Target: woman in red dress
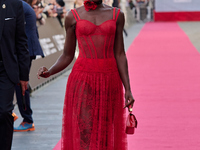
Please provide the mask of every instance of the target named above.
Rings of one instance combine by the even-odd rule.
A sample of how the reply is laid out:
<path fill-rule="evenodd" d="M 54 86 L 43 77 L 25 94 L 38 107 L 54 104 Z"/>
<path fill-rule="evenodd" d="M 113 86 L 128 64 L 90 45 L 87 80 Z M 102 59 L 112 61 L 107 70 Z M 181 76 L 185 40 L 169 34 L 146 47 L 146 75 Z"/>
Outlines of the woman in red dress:
<path fill-rule="evenodd" d="M 79 51 L 79 55 L 74 65 L 68 80 L 63 111 L 62 142 L 62 150 L 127 150 L 127 141 L 125 131 L 125 109 L 122 109 L 134 104 L 134 100 L 131 91 L 129 80 L 127 62 L 124 47 L 123 39 L 124 15 L 118 8 L 114 8 L 104 4 L 103 5 L 101 0 L 94 0 L 92 1 L 85 1 L 83 6 L 70 11 L 67 15 L 65 21 L 66 37 L 64 49 L 63 53 L 56 62 L 49 70 L 45 67 L 41 67 L 38 72 L 38 76 L 45 77 L 45 78 L 57 73 L 65 68 L 70 64 L 74 57 L 76 44 L 76 40 L 78 41 Z M 125 90 L 125 95 L 123 92 L 123 85 Z M 124 104 L 124 95 L 125 97 L 125 107 Z"/>

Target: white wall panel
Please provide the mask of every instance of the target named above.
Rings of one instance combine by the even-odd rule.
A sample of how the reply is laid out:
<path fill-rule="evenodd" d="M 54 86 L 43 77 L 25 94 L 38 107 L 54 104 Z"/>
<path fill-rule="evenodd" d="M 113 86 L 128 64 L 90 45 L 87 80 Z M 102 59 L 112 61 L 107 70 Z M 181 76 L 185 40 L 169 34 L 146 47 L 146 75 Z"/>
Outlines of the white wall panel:
<path fill-rule="evenodd" d="M 155 0 L 155 11 L 158 12 L 176 12 L 185 11 L 183 12 L 188 11 L 200 11 L 200 0 Z"/>

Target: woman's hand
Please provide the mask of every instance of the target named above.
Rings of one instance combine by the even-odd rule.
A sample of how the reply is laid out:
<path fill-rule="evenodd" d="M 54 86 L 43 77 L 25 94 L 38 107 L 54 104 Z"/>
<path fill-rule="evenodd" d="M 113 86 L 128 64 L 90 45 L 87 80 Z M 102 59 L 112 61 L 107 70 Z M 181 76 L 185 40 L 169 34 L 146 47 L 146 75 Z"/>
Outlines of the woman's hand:
<path fill-rule="evenodd" d="M 42 67 L 38 70 L 37 76 L 39 80 L 41 78 L 39 77 L 47 78 L 51 75 L 50 74 L 49 70 L 45 67 L 44 66 Z"/>
<path fill-rule="evenodd" d="M 135 100 L 134 99 L 132 95 L 131 91 L 125 91 L 125 104 L 124 108 L 126 108 L 127 107 L 129 112 L 133 111 L 129 108 L 132 108 Z"/>

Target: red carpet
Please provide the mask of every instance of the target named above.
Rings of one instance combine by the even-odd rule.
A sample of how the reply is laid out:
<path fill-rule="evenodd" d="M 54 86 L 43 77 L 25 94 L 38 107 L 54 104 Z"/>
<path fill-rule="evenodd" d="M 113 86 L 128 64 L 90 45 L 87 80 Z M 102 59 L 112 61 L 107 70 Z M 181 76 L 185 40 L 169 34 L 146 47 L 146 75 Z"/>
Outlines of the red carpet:
<path fill-rule="evenodd" d="M 166 149 L 175 150 L 200 150 L 200 67 L 200 55 L 184 33 L 178 25 L 177 23 L 147 23 L 141 31 L 130 47 L 127 53 L 132 89 L 133 94 L 136 100 L 136 102 L 133 110 L 139 122 L 138 127 L 134 135 L 128 136 L 129 150 L 168 150 Z M 60 143 L 59 141 L 54 150 L 60 150 Z"/>
<path fill-rule="evenodd" d="M 56 145 L 53 150 L 61 150 L 61 138 L 58 143 Z"/>
<path fill-rule="evenodd" d="M 129 146 L 129 150 L 168 150 L 166 149 L 175 150 L 200 150 L 200 67 L 200 55 L 190 41 L 186 35 L 176 23 L 147 23 L 143 28 L 138 36 L 129 48 L 127 54 L 129 66 L 129 71 L 133 94 L 136 100 L 134 110 L 136 116 L 139 122 L 135 135 L 129 136 L 128 140 Z"/>

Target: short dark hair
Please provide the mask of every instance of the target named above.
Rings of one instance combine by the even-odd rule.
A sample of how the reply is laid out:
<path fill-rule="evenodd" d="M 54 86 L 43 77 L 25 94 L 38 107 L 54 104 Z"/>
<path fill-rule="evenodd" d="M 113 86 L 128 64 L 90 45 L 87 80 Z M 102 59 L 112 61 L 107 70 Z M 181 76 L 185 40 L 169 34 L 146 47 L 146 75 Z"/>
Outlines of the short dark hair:
<path fill-rule="evenodd" d="M 58 4 L 59 5 L 62 7 L 66 6 L 65 5 L 65 2 L 62 0 L 56 0 L 56 1 Z"/>

